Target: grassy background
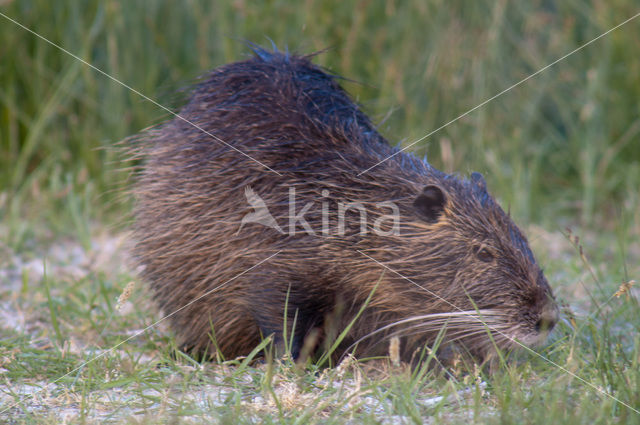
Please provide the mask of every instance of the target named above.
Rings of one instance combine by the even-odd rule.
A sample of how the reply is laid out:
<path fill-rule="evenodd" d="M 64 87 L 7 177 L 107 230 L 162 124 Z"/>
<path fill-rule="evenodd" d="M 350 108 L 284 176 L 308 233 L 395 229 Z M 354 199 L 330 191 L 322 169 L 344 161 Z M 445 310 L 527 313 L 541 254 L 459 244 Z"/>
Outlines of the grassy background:
<path fill-rule="evenodd" d="M 252 2 L 86 1 L 0 1 L 0 11 L 162 104 L 177 110 L 184 99 L 181 91 L 214 66 L 248 57 L 244 40 L 306 53 L 328 48 L 315 62 L 355 81 L 344 84 L 391 141 L 409 144 L 640 11 L 640 6 L 632 0 L 514 1 L 358 1 Z M 610 299 L 620 283 L 639 276 L 640 248 L 640 17 L 411 148 L 447 172 L 482 171 L 490 188 L 522 226 L 532 228 L 532 243 L 561 299 L 569 302 L 582 318 L 578 330 L 559 329 L 554 343 L 542 352 L 634 406 L 640 406 L 640 387 L 637 299 Z M 95 247 L 96 235 L 125 228 L 131 205 L 125 195 L 127 177 L 114 143 L 168 117 L 167 113 L 0 16 L 0 267 L 16 268 L 13 258 L 42 258 L 48 247 L 64 240 L 79 244 L 90 253 Z M 127 327 L 151 323 L 142 306 L 126 317 L 114 319 L 113 300 L 131 276 L 90 270 L 80 278 L 57 275 L 35 279 L 23 273 L 19 290 L 0 280 L 0 299 L 18 305 L 30 314 L 45 309 L 37 319 L 44 324 L 38 333 L 58 351 L 34 347 L 27 333 L 2 334 L 3 351 L 38 361 L 7 363 L 10 378 L 17 382 L 37 375 L 48 380 L 73 367 L 63 349 L 65 341 L 93 329 L 92 344 L 103 347 L 121 340 Z M 497 377 L 489 377 L 490 395 L 477 395 L 465 407 L 416 408 L 415 400 L 422 390 L 445 391 L 453 383 L 426 379 L 408 386 L 401 376 L 368 383 L 381 398 L 392 402 L 388 414 L 411 418 L 470 411 L 477 420 L 487 411 L 486 421 L 537 422 L 552 413 L 560 423 L 587 423 L 630 420 L 640 424 L 640 417 L 595 393 L 537 358 L 528 358 Z M 142 394 L 150 382 L 161 386 L 166 372 L 134 360 L 136 354 L 153 352 L 175 366 L 160 348 L 167 342 L 157 334 L 151 349 L 136 345 L 84 371 L 83 380 L 64 381 L 77 392 L 104 385 L 104 371 L 111 361 L 128 371 L 119 386 Z M 229 408 L 220 415 L 232 422 L 246 413 L 242 396 L 230 397 Z M 272 382 L 267 374 L 252 370 L 255 386 L 238 390 L 262 394 Z M 293 421 L 280 406 L 272 421 Z M 244 381 L 235 370 L 230 395 Z M 562 236 L 568 226 L 581 241 Z M 335 394 L 318 394 L 318 400 L 330 400 Z M 375 420 L 354 408 L 352 414 Z M 309 419 L 321 413 L 310 408 Z M 172 415 L 182 417 L 174 403 Z M 47 421 L 47 414 L 30 419 Z"/>

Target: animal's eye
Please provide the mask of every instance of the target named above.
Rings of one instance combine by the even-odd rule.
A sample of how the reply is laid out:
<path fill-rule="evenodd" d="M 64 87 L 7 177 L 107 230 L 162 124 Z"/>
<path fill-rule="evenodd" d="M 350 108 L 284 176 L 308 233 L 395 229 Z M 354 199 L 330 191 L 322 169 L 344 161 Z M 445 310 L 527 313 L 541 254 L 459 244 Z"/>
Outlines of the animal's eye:
<path fill-rule="evenodd" d="M 478 249 L 477 254 L 478 259 L 484 262 L 491 262 L 494 260 L 494 256 L 490 250 L 485 247 L 482 247 Z"/>

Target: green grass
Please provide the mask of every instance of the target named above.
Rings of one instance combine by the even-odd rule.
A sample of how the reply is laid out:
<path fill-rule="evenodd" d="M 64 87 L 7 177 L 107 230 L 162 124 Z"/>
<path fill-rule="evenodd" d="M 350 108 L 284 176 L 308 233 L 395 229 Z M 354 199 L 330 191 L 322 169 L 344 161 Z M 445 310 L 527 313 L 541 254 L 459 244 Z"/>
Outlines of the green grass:
<path fill-rule="evenodd" d="M 166 118 L 169 114 L 0 16 L 0 311 L 19 314 L 25 321 L 0 326 L 0 403 L 21 402 L 3 420 L 32 423 L 58 423 L 66 408 L 73 422 L 99 422 L 100 418 L 135 423 L 214 421 L 221 423 L 377 423 L 383 418 L 402 418 L 412 424 L 434 416 L 439 423 L 640 423 L 640 416 L 533 354 L 517 353 L 492 375 L 459 374 L 455 381 L 433 371 L 416 374 L 381 362 L 377 373 L 365 364 L 345 368 L 301 370 L 285 361 L 256 366 L 235 361 L 200 365 L 172 353 L 171 335 L 161 324 L 74 372 L 79 365 L 160 318 L 139 283 L 124 311 L 115 311 L 116 299 L 133 275 L 121 250 L 107 249 L 126 228 L 130 211 L 126 165 L 115 146 L 118 141 Z M 0 11 L 167 107 L 178 110 L 191 83 L 210 68 L 248 56 L 244 40 L 305 53 L 330 48 L 314 61 L 352 80 L 343 83 L 391 141 L 409 144 L 639 12 L 640 6 L 630 0 L 516 1 L 459 1 L 361 2 L 359 7 L 340 1 L 272 2 L 66 1 L 0 1 Z M 529 234 L 532 246 L 558 296 L 576 313 L 575 328 L 563 323 L 539 353 L 631 406 L 640 407 L 640 322 L 637 289 L 619 298 L 612 296 L 622 282 L 640 279 L 640 94 L 640 17 L 410 148 L 446 172 L 482 171 L 491 190 Z M 54 381 L 70 371 L 74 371 L 32 400 L 15 392 Z M 424 402 L 438 396 L 445 397 L 439 402 Z"/>

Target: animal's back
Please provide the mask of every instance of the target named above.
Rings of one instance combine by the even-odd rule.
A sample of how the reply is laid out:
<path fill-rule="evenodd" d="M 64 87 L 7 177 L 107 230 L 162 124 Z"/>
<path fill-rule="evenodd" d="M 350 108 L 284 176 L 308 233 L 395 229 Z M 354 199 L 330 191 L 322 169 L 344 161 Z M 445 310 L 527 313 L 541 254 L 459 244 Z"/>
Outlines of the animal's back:
<path fill-rule="evenodd" d="M 299 228 L 297 235 L 285 237 L 269 228 L 250 224 L 238 235 L 241 217 L 251 211 L 244 190 L 249 187 L 268 202 L 271 213 L 287 227 L 288 206 L 282 204 L 289 197 L 288 188 L 297 186 L 300 197 L 313 181 L 330 180 L 332 185 L 344 185 L 357 192 L 352 176 L 391 153 L 391 149 L 366 117 L 330 75 L 313 66 L 306 57 L 260 51 L 252 59 L 218 68 L 197 86 L 189 102 L 180 112 L 181 119 L 175 119 L 152 131 L 144 139 L 147 162 L 134 191 L 137 199 L 134 255 L 144 267 L 141 278 L 149 282 L 159 304 L 167 315 L 205 293 L 212 292 L 170 318 L 186 348 L 200 350 L 209 346 L 210 327 L 213 323 L 220 349 L 227 357 L 242 354 L 258 343 L 264 330 L 281 331 L 279 323 L 270 324 L 271 317 L 283 317 L 280 303 L 273 303 L 273 298 L 284 298 L 289 287 L 286 279 L 299 280 L 303 277 L 295 264 L 273 267 L 282 260 L 306 262 L 305 271 L 312 272 L 314 258 L 321 258 L 323 241 Z M 262 287 L 259 282 L 274 281 L 267 274 L 277 269 L 279 287 Z M 323 293 L 308 292 L 320 300 L 334 296 L 328 284 Z M 268 265 L 251 268 L 278 252 Z M 342 182 L 340 172 L 350 174 Z M 254 159 L 278 172 L 270 171 Z M 318 315 L 327 313 L 320 308 Z"/>

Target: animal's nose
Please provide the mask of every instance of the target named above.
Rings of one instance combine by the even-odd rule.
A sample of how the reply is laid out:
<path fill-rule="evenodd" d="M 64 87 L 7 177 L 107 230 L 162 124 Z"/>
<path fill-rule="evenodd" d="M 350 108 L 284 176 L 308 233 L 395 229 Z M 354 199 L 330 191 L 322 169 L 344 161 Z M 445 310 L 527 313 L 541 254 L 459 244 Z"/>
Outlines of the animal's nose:
<path fill-rule="evenodd" d="M 552 330 L 556 324 L 558 320 L 558 311 L 557 306 L 553 303 L 548 303 L 543 309 L 540 315 L 538 320 L 535 325 L 536 332 L 548 332 Z"/>

